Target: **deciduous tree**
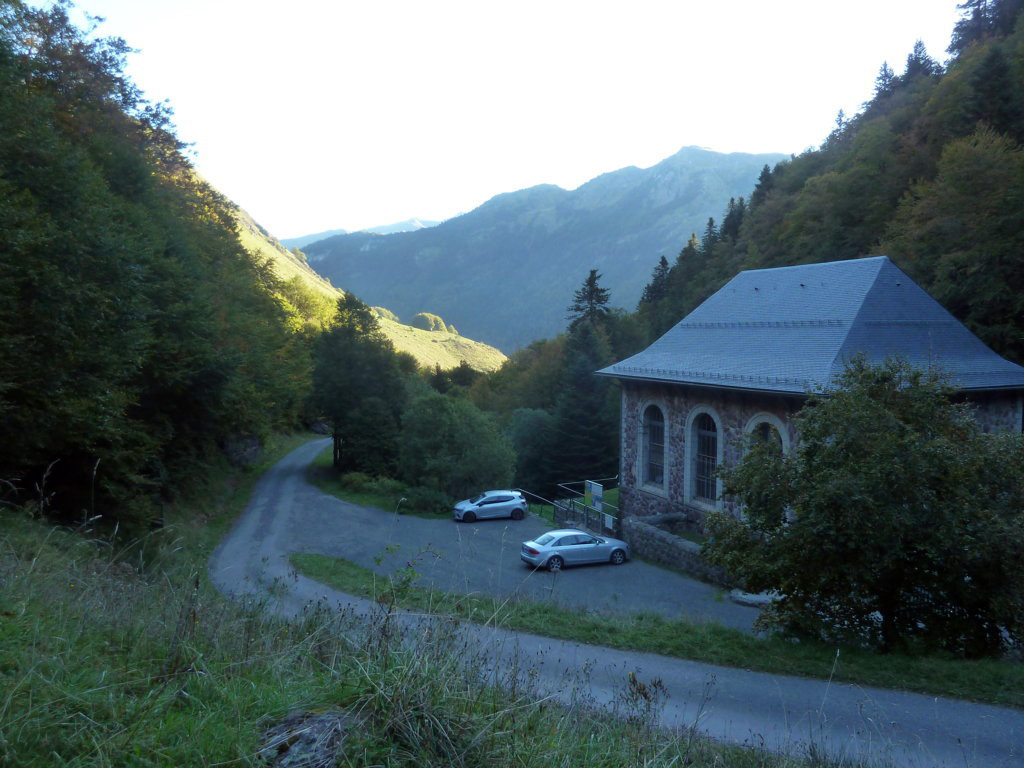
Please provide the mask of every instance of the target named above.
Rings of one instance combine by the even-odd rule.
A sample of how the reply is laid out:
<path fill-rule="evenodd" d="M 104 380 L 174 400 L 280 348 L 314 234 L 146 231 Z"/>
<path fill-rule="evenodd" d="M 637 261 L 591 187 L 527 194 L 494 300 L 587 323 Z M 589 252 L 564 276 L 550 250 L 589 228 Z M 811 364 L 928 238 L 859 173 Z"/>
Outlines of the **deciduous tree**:
<path fill-rule="evenodd" d="M 339 299 L 336 323 L 318 339 L 314 350 L 313 401 L 331 425 L 334 439 L 334 465 L 340 469 L 379 471 L 381 467 L 389 466 L 397 453 L 396 434 L 390 425 L 398 421 L 405 403 L 405 384 L 398 358 L 390 342 L 380 331 L 374 311 L 350 293 Z M 368 441 L 365 432 L 369 425 L 369 415 L 390 412 L 391 420 L 384 419 L 376 439 Z M 367 402 L 373 398 L 372 408 Z"/>
<path fill-rule="evenodd" d="M 1024 457 L 1024 436 L 981 432 L 966 404 L 957 404 L 942 377 L 893 359 L 877 366 L 856 358 L 827 393 L 814 395 L 794 419 L 801 439 L 794 453 L 785 457 L 766 444 L 754 445 L 735 468 L 724 473 L 725 492 L 742 502 L 745 514 L 741 521 L 719 514 L 711 524 L 713 539 L 707 547 L 708 557 L 743 579 L 750 590 L 777 590 L 779 597 L 768 614 L 768 621 L 791 634 L 872 644 L 886 651 L 901 648 L 941 649 L 967 656 L 995 655 L 1024 640 Z"/>
<path fill-rule="evenodd" d="M 414 398 L 402 418 L 402 435 L 399 464 L 399 476 L 407 484 L 439 490 L 453 499 L 464 498 L 486 489 L 506 487 L 512 482 L 515 455 L 507 439 L 498 430 L 492 418 L 482 412 L 465 398 L 448 396 L 432 391 L 427 391 Z"/>

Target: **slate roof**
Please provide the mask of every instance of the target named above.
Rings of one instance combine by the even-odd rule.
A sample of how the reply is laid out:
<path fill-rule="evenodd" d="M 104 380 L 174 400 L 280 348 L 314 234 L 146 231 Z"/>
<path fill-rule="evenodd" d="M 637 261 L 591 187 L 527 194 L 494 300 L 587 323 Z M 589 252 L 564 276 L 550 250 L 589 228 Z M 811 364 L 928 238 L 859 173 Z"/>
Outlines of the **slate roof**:
<path fill-rule="evenodd" d="M 799 393 L 826 390 L 851 357 L 860 351 L 877 363 L 890 355 L 899 355 L 920 368 L 938 367 L 950 375 L 952 384 L 960 390 L 1024 389 L 1024 368 L 998 356 L 885 256 L 742 272 L 645 350 L 596 373 L 625 380 L 659 381 L 748 390 Z"/>

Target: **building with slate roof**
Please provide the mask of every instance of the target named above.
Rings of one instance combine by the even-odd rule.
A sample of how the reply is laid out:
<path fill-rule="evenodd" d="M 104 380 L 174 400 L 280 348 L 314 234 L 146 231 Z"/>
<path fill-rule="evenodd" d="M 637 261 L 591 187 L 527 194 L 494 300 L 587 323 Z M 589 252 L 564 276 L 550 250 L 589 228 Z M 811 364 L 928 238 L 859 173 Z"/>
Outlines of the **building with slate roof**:
<path fill-rule="evenodd" d="M 627 516 L 681 512 L 698 522 L 707 511 L 723 508 L 721 481 L 714 476 L 717 466 L 738 460 L 744 436 L 756 432 L 779 441 L 786 451 L 799 440 L 790 420 L 810 391 L 825 391 L 854 355 L 863 354 L 874 363 L 894 354 L 921 368 L 941 368 L 964 397 L 975 403 L 978 420 L 986 430 L 1021 430 L 1024 425 L 1024 368 L 998 356 L 887 258 L 880 257 L 741 272 L 647 349 L 598 372 L 622 383 L 620 504 Z"/>

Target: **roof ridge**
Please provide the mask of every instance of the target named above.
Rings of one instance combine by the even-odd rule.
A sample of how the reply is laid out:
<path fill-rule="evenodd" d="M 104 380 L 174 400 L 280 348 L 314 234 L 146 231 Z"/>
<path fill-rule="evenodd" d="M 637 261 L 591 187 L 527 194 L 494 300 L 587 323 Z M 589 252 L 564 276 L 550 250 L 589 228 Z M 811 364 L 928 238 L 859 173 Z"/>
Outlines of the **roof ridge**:
<path fill-rule="evenodd" d="M 851 321 L 839 319 L 783 320 L 785 321 L 746 321 L 686 322 L 685 318 L 676 325 L 676 327 L 697 328 L 729 328 L 762 327 L 770 328 L 785 327 L 835 327 L 845 325 Z"/>
<path fill-rule="evenodd" d="M 888 255 L 884 254 L 880 255 L 848 259 L 836 259 L 831 261 L 821 262 L 813 262 L 755 269 L 751 269 L 743 270 L 736 274 L 745 274 L 775 272 L 787 270 L 795 270 L 825 267 L 838 264 L 846 264 L 863 263 L 872 261 L 887 262 L 892 263 Z"/>
<path fill-rule="evenodd" d="M 888 264 L 902 274 L 902 270 L 895 266 L 887 256 L 875 257 L 877 261 L 877 266 L 874 277 L 860 299 L 857 310 L 846 329 L 841 342 L 836 346 L 836 352 L 828 366 L 828 371 L 835 371 L 837 362 L 843 363 L 842 357 L 844 356 L 851 335 L 860 324 L 861 318 L 868 310 L 869 298 L 878 285 L 884 268 Z M 862 323 L 867 324 L 866 318 Z M 831 385 L 831 381 L 825 385 Z"/>

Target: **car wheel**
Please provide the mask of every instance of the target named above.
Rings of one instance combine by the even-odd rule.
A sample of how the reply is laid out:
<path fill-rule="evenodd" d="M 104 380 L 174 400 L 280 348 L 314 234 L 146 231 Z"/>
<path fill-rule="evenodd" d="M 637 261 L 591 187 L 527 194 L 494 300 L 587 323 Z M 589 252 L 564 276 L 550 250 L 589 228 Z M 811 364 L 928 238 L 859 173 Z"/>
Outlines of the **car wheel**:
<path fill-rule="evenodd" d="M 550 558 L 547 562 L 547 569 L 552 572 L 560 571 L 563 567 L 564 563 L 563 559 L 559 556 L 555 555 Z"/>
<path fill-rule="evenodd" d="M 470 523 L 474 522 L 478 518 L 474 512 L 466 512 L 463 516 L 463 522 Z"/>
<path fill-rule="evenodd" d="M 615 549 L 611 554 L 610 558 L 610 562 L 614 565 L 620 565 L 624 563 L 626 559 L 625 553 L 620 549 Z"/>
<path fill-rule="evenodd" d="M 524 517 L 524 512 L 521 508 L 517 508 L 512 510 L 511 517 L 514 520 L 522 520 Z"/>

